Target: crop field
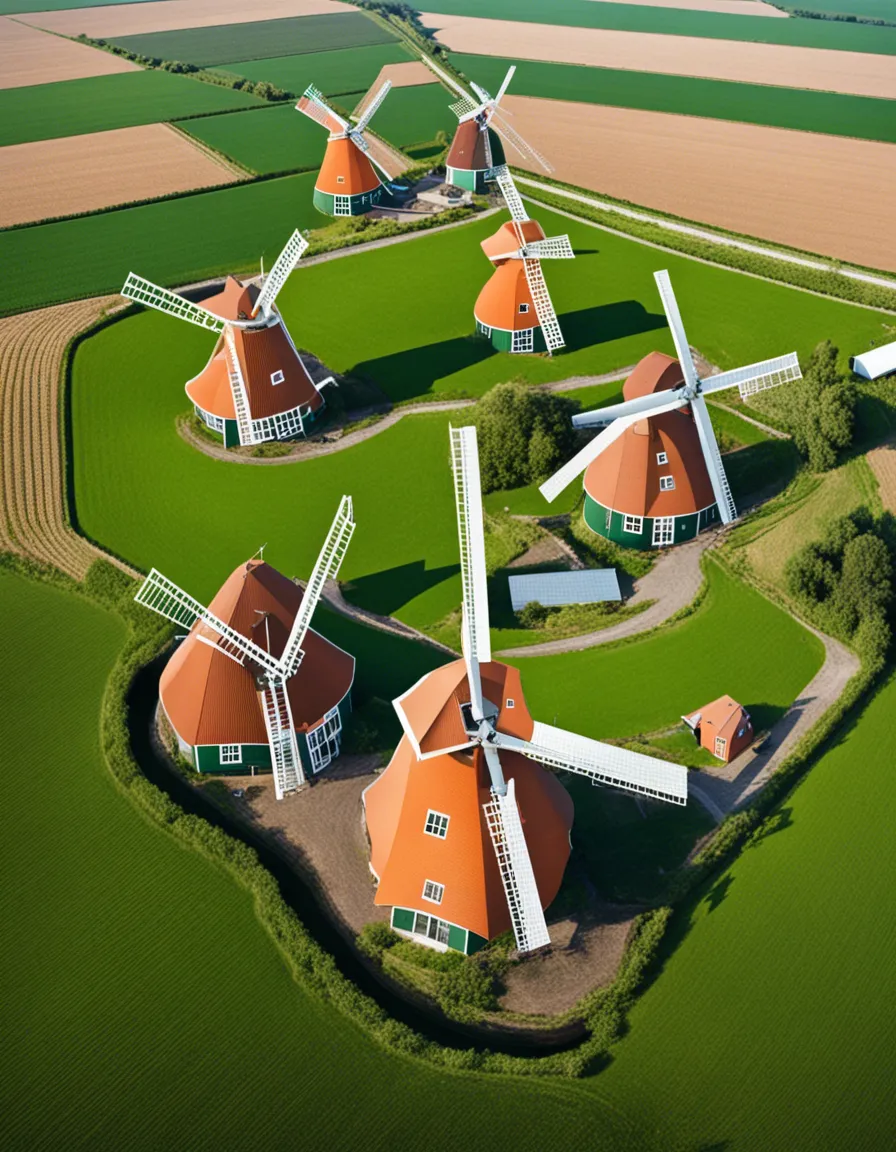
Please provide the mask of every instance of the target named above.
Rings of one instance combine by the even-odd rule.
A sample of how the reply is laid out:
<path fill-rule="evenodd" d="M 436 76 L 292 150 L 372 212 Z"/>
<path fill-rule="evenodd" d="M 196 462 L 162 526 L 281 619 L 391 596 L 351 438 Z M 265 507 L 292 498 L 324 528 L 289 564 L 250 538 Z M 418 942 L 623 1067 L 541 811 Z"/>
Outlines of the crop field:
<path fill-rule="evenodd" d="M 3 302 L 3 312 L 25 311 L 63 300 L 118 291 L 131 270 L 162 284 L 180 285 L 232 271 L 257 270 L 260 257 L 275 258 L 294 228 L 319 226 L 322 220 L 311 204 L 314 175 L 305 174 L 55 223 L 0 233 L 0 262 L 7 267 L 28 269 L 28 274 L 11 283 Z"/>
<path fill-rule="evenodd" d="M 161 59 L 186 61 L 202 66 L 220 64 L 235 60 L 254 60 L 291 54 L 310 53 L 395 42 L 393 35 L 361 12 L 335 13 L 201 28 L 185 29 L 134 36 L 114 36 L 114 42 L 132 52 Z"/>
<path fill-rule="evenodd" d="M 138 3 L 128 0 L 95 10 L 93 5 L 66 10 L 40 11 L 21 17 L 24 22 L 67 36 L 75 37 L 83 32 L 89 36 L 103 39 L 179 29 L 192 29 L 315 15 L 352 14 L 353 9 L 335 0 L 259 0 L 249 8 L 239 0 L 142 0 Z"/>
<path fill-rule="evenodd" d="M 78 44 L 46 33 L 4 17 L 0 17 L 0 90 L 35 85 L 51 82 L 137 71 L 138 66 L 131 62 L 82 44 Z"/>
<path fill-rule="evenodd" d="M 308 52 L 258 60 L 246 60 L 228 63 L 225 68 L 217 69 L 259 81 L 266 81 L 282 89 L 300 95 L 311 82 L 327 96 L 365 91 L 374 82 L 382 67 L 388 64 L 406 62 L 410 57 L 406 49 L 396 42 L 321 52 Z"/>
<path fill-rule="evenodd" d="M 596 3 L 591 0 L 553 0 L 549 5 L 542 0 L 427 0 L 423 23 L 430 27 L 439 27 L 447 22 L 437 17 L 471 17 L 511 22 L 529 22 L 581 29 L 598 29 L 832 49 L 869 53 L 896 54 L 896 28 L 808 19 L 759 19 L 755 17 L 679 9 L 610 3 Z"/>
<path fill-rule="evenodd" d="M 513 94 L 744 122 L 761 125 L 896 143 L 896 101 L 837 93 L 664 74 L 524 60 L 518 63 L 511 89 Z M 496 91 L 512 60 L 452 53 L 452 64 L 490 91 Z"/>
<path fill-rule="evenodd" d="M 458 121 L 449 108 L 453 98 L 439 83 L 397 88 L 392 90 L 376 114 L 371 126 L 377 134 L 400 147 L 434 140 L 437 132 L 443 130 L 450 141 Z"/>
<path fill-rule="evenodd" d="M 252 95 L 159 70 L 137 70 L 118 75 L 89 78 L 0 90 L 0 146 L 84 134 L 260 105 L 265 102 Z"/>
<path fill-rule="evenodd" d="M 896 23 L 896 0 L 811 0 L 810 11 L 837 14 L 845 14 L 872 20 L 884 20 L 890 23 Z M 801 6 L 799 3 L 786 2 L 781 6 L 792 11 Z"/>
<path fill-rule="evenodd" d="M 264 109 L 205 117 L 183 122 L 179 126 L 191 135 L 254 173 L 263 174 L 300 170 L 318 169 L 323 158 L 327 141 L 327 132 L 307 117 L 297 113 L 292 102 Z"/>

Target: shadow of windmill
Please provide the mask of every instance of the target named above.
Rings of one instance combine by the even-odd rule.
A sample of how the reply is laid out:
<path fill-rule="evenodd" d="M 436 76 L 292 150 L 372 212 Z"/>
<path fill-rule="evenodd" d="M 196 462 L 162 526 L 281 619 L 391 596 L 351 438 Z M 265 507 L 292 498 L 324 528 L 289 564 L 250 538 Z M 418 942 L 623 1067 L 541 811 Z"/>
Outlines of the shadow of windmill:
<path fill-rule="evenodd" d="M 460 571 L 460 564 L 455 564 L 428 569 L 424 558 L 416 561 L 356 578 L 344 586 L 345 596 L 350 602 L 380 615 L 391 616 L 404 605 L 430 589 L 457 575 Z"/>
<path fill-rule="evenodd" d="M 395 403 L 422 396 L 433 390 L 438 391 L 437 382 L 478 364 L 497 354 L 492 345 L 484 338 L 471 332 L 470 335 L 437 342 L 358 363 L 351 371 L 351 375 L 374 382 Z"/>
<path fill-rule="evenodd" d="M 566 350 L 570 352 L 607 342 L 666 328 L 665 315 L 650 312 L 636 299 L 600 305 L 561 314 L 559 320 L 566 343 Z"/>

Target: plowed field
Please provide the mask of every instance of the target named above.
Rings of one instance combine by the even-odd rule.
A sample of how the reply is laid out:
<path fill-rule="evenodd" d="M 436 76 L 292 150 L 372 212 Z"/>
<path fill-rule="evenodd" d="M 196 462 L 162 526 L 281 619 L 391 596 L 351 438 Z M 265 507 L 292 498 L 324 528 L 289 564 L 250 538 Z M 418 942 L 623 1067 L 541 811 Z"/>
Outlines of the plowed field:
<path fill-rule="evenodd" d="M 454 51 L 506 57 L 755 83 L 896 99 L 896 58 L 885 55 L 662 34 L 558 26 L 423 13 L 424 24 L 439 29 L 436 38 Z"/>
<path fill-rule="evenodd" d="M 240 0 L 149 0 L 147 2 L 34 13 L 18 17 L 24 22 L 69 36 L 76 36 L 82 33 L 97 38 L 132 35 L 186 28 L 206 27 L 309 15 L 352 12 L 357 10 L 331 0 L 259 0 L 255 5 L 247 5 Z"/>
<path fill-rule="evenodd" d="M 237 172 L 221 160 L 197 147 L 167 125 L 155 124 L 17 145 L 0 149 L 0 227 L 26 222 L 87 212 L 110 206 L 159 197 L 176 192 L 228 184 L 234 181 Z"/>
<path fill-rule="evenodd" d="M 506 100 L 516 129 L 555 164 L 557 178 L 662 211 L 806 250 L 872 267 L 896 271 L 896 232 L 890 225 L 896 188 L 896 146 L 873 142 L 635 110 L 516 97 Z"/>
<path fill-rule="evenodd" d="M 106 52 L 54 36 L 9 19 L 0 17 L 0 89 L 113 74 L 139 70 L 137 65 Z"/>

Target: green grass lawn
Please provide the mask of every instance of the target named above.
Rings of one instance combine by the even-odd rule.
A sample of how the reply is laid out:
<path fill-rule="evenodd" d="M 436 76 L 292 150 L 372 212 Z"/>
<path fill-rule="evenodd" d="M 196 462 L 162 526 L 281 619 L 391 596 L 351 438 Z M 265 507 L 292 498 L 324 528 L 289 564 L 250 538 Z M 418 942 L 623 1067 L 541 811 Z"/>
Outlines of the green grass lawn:
<path fill-rule="evenodd" d="M 376 132 L 387 140 L 401 147 L 433 141 L 438 131 L 445 131 L 449 141 L 457 126 L 457 119 L 450 110 L 451 96 L 440 84 L 427 84 L 396 88 L 391 91 L 371 123 Z"/>
<path fill-rule="evenodd" d="M 257 81 L 265 81 L 299 96 L 311 82 L 327 96 L 364 91 L 373 83 L 382 67 L 387 64 L 407 62 L 411 57 L 407 50 L 400 44 L 394 42 L 318 52 L 306 52 L 263 59 L 244 60 L 229 63 L 222 70 Z"/>
<path fill-rule="evenodd" d="M 781 715 L 824 662 L 822 643 L 776 606 L 710 562 L 707 571 L 709 584 L 705 602 L 691 617 L 655 635 L 611 647 L 602 647 L 557 656 L 520 658 L 509 661 L 521 669 L 527 703 L 534 718 L 596 738 L 625 738 L 673 726 L 684 715 L 727 693 L 749 710 L 757 731 L 765 730 Z"/>
<path fill-rule="evenodd" d="M 141 70 L 119 74 L 0 90 L 0 146 L 147 124 L 214 112 L 264 105 L 259 98 L 237 91 L 201 82 L 192 78 L 159 70 Z"/>
<path fill-rule="evenodd" d="M 473 0 L 431 0 L 426 10 L 433 13 L 567 26 L 677 35 L 876 53 L 896 54 L 896 28 L 797 18 L 782 19 L 612 3 L 595 3 L 591 0 Z"/>
<path fill-rule="evenodd" d="M 180 127 L 221 153 L 257 174 L 277 173 L 287 171 L 319 169 L 326 148 L 327 134 L 321 127 L 296 111 L 291 102 L 261 111 L 206 117 L 181 123 Z"/>
<path fill-rule="evenodd" d="M 557 99 L 712 118 L 896 143 L 896 101 L 824 92 L 678 76 L 530 61 L 519 61 L 510 92 L 515 95 Z M 490 91 L 496 91 L 511 61 L 483 56 L 452 54 L 452 63 L 464 73 Z"/>
<path fill-rule="evenodd" d="M 109 37 L 111 41 L 134 53 L 166 60 L 178 60 L 202 66 L 209 66 L 237 60 L 243 61 L 363 46 L 394 42 L 394 36 L 362 12 L 337 13 L 164 31 L 128 36 Z"/>
<path fill-rule="evenodd" d="M 325 220 L 312 205 L 314 174 L 309 173 L 70 220 L 0 233 L 0 261 L 14 276 L 4 297 L 0 312 L 18 312 L 74 298 L 118 292 L 131 269 L 154 281 L 174 286 L 229 272 L 256 271 L 260 257 L 274 259 L 295 227 L 319 227 Z"/>

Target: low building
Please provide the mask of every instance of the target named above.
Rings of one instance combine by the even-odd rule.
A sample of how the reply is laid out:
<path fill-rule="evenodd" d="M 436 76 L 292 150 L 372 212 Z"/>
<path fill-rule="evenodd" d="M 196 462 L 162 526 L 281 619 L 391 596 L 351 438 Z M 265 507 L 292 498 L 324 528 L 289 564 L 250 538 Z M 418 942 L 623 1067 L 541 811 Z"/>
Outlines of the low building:
<path fill-rule="evenodd" d="M 896 373 L 896 342 L 892 342 L 851 358 L 850 367 L 855 374 L 863 378 L 871 380 Z"/>
<path fill-rule="evenodd" d="M 511 575 L 508 580 L 513 612 L 518 613 L 530 603 L 536 602 L 545 607 L 556 607 L 572 604 L 591 604 L 608 601 L 620 601 L 622 597 L 615 568 L 605 569 L 586 569 L 548 573 Z"/>
<path fill-rule="evenodd" d="M 753 741 L 754 732 L 750 717 L 746 710 L 730 696 L 724 695 L 692 713 L 681 718 L 691 729 L 700 745 L 726 764 L 735 758 Z"/>

